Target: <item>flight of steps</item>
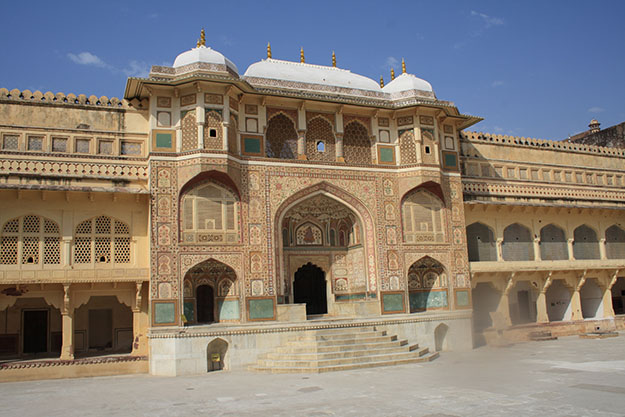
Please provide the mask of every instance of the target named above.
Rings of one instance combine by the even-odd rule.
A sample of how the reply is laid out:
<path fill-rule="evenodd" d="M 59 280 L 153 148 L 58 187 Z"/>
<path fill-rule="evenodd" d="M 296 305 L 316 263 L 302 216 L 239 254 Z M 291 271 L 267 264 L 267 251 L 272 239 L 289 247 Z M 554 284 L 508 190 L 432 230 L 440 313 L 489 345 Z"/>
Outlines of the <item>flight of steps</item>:
<path fill-rule="evenodd" d="M 530 340 L 535 341 L 540 341 L 557 340 L 557 337 L 552 335 L 551 331 L 546 330 L 543 330 L 539 331 L 535 331 L 530 333 L 529 336 Z"/>
<path fill-rule="evenodd" d="M 273 352 L 259 355 L 256 365 L 251 366 L 250 370 L 275 373 L 315 373 L 346 370 L 371 367 L 384 366 L 431 361 L 438 357 L 438 352 L 430 353 L 427 348 L 419 349 L 418 345 L 410 345 L 404 340 L 398 340 L 396 336 L 387 335 L 385 331 L 377 331 L 373 326 L 362 327 L 306 331 L 302 336 L 276 348 Z"/>

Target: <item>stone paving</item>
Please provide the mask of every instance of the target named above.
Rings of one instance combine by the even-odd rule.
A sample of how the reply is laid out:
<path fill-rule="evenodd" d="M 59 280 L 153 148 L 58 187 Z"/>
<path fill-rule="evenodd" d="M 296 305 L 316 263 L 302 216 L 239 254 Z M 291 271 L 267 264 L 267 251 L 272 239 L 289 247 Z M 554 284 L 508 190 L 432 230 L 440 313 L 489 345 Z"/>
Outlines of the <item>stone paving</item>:
<path fill-rule="evenodd" d="M 0 408 L 4 416 L 152 416 L 369 416 L 407 416 L 430 417 L 475 416 L 600 416 L 604 417 L 625 416 L 625 334 L 615 338 L 597 340 L 568 337 L 553 341 L 523 343 L 503 348 L 484 347 L 468 352 L 446 352 L 435 362 L 322 374 L 260 374 L 248 372 L 215 372 L 199 376 L 170 378 L 141 375 L 55 380 L 0 384 Z"/>

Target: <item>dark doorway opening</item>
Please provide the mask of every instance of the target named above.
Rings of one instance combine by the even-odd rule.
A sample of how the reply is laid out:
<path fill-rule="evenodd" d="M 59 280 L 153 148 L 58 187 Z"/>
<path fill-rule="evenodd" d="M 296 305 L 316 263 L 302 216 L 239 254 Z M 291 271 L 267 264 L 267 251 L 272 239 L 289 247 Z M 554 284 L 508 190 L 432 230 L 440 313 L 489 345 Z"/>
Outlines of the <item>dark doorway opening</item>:
<path fill-rule="evenodd" d="M 201 285 L 196 288 L 197 312 L 197 319 L 198 323 L 210 323 L 214 322 L 214 291 L 211 285 Z"/>
<path fill-rule="evenodd" d="M 48 310 L 25 310 L 23 313 L 24 338 L 23 343 L 23 353 L 36 353 L 47 352 L 48 324 Z"/>
<path fill-rule="evenodd" d="M 530 311 L 530 296 L 529 291 L 523 290 L 517 292 L 517 296 L 519 309 L 519 319 L 520 323 L 526 323 L 531 322 Z"/>
<path fill-rule="evenodd" d="M 113 345 L 113 326 L 112 309 L 93 309 L 88 312 L 89 338 L 89 349 L 99 349 L 97 350 L 111 349 Z"/>
<path fill-rule="evenodd" d="M 306 303 L 306 315 L 323 314 L 327 314 L 327 300 L 325 274 L 322 269 L 311 263 L 310 262 L 298 269 L 295 275 L 293 288 L 294 292 L 294 303 Z"/>

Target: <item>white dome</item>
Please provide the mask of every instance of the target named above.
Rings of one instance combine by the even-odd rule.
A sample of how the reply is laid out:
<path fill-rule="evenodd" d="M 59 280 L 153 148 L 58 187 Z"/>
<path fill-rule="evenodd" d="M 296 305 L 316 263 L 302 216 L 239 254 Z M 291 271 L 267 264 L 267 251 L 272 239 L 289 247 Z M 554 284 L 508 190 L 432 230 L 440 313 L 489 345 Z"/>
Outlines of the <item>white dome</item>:
<path fill-rule="evenodd" d="M 238 74 L 238 71 L 235 65 L 221 53 L 209 47 L 204 46 L 200 46 L 184 52 L 178 55 L 175 60 L 173 66 L 175 69 L 187 65 L 197 63 L 203 63 L 220 65 L 224 65 Z"/>
<path fill-rule="evenodd" d="M 369 78 L 356 74 L 351 73 L 351 71 L 339 68 L 302 63 L 285 61 L 273 59 L 265 59 L 249 66 L 243 77 L 271 79 L 323 85 L 346 88 L 366 90 L 380 92 L 381 90 L 377 82 Z"/>
<path fill-rule="evenodd" d="M 402 74 L 386 85 L 382 90 L 387 93 L 395 93 L 405 91 L 415 90 L 431 92 L 433 93 L 433 90 L 431 84 L 424 80 L 419 78 L 412 74 L 402 73 Z"/>

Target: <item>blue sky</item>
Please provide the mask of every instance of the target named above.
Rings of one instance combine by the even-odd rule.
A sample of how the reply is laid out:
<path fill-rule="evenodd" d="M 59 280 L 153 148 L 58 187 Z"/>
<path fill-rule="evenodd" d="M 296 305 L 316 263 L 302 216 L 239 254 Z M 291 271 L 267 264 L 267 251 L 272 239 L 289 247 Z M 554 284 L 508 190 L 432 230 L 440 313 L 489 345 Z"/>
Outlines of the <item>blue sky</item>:
<path fill-rule="evenodd" d="M 597 118 L 605 128 L 625 120 L 625 1 L 480 1 L 476 2 L 388 1 L 381 2 L 357 1 L 250 1 L 228 2 L 118 1 L 92 2 L 84 1 L 3 1 L 0 7 L 0 44 L 3 60 L 0 70 L 0 87 L 94 95 L 123 96 L 127 76 L 145 76 L 151 65 L 171 65 L 177 54 L 194 46 L 202 27 L 206 29 L 207 44 L 230 58 L 242 74 L 250 64 L 265 57 L 267 41 L 272 43 L 273 58 L 298 61 L 300 47 L 304 47 L 307 62 L 329 66 L 332 50 L 336 52 L 338 66 L 377 80 L 383 75 L 387 83 L 390 79 L 390 67 L 401 73 L 401 58 L 405 58 L 408 72 L 430 81 L 438 98 L 455 102 L 461 112 L 480 116 L 486 119 L 472 129 L 488 132 L 551 139 L 561 139 L 586 129 L 591 118 Z"/>

